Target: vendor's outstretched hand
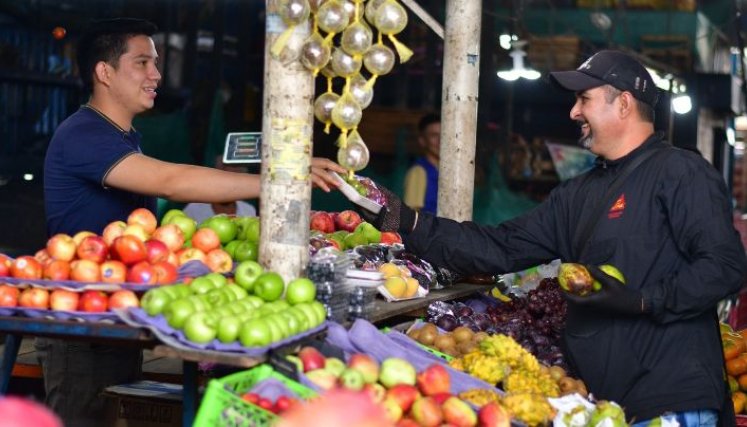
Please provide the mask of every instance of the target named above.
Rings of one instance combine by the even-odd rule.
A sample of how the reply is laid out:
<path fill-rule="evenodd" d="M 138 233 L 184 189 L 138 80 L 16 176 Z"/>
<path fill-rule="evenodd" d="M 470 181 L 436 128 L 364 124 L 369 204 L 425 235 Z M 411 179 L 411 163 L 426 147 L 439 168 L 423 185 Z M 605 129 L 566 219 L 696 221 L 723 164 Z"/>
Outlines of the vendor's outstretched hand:
<path fill-rule="evenodd" d="M 410 233 L 414 227 L 417 216 L 415 211 L 405 205 L 399 197 L 386 188 L 376 183 L 377 188 L 379 189 L 386 199 L 386 206 L 382 207 L 378 214 L 376 214 L 364 208 L 358 209 L 366 221 L 372 224 L 378 229 L 382 231 L 393 231 L 401 233 Z"/>
<path fill-rule="evenodd" d="M 615 278 L 607 274 L 597 267 L 592 265 L 587 265 L 586 267 L 592 277 L 601 284 L 601 290 L 582 296 L 564 293 L 566 298 L 578 305 L 601 310 L 606 310 L 626 314 L 640 314 L 644 312 L 641 294 Z"/>
<path fill-rule="evenodd" d="M 330 192 L 332 188 L 336 188 L 340 185 L 331 172 L 336 172 L 340 174 L 344 174 L 347 172 L 345 168 L 334 162 L 328 159 L 324 158 L 313 157 L 311 160 L 311 178 L 312 184 L 326 192 Z"/>

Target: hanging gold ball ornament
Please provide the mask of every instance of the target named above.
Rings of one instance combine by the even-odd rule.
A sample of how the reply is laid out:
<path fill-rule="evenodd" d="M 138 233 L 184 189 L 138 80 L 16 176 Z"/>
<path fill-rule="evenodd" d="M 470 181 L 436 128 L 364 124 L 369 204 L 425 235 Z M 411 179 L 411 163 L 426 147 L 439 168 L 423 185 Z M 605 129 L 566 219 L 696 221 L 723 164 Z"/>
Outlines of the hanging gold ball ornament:
<path fill-rule="evenodd" d="M 348 1 L 344 1 L 344 7 L 349 16 L 349 21 L 352 22 L 356 20 L 357 17 L 359 19 L 364 16 L 364 11 L 365 9 L 361 1 L 358 9 L 358 13 L 356 17 L 355 2 Z"/>
<path fill-rule="evenodd" d="M 367 52 L 372 45 L 373 39 L 373 34 L 371 30 L 359 21 L 356 21 L 351 24 L 343 31 L 340 42 L 341 48 L 347 53 L 351 55 L 362 55 Z"/>
<path fill-rule="evenodd" d="M 331 56 L 331 50 L 329 44 L 325 43 L 324 40 L 319 33 L 314 32 L 304 43 L 301 49 L 301 53 L 300 60 L 303 66 L 312 71 L 316 74 L 321 69 L 327 65 Z"/>
<path fill-rule="evenodd" d="M 331 113 L 331 118 L 334 125 L 343 131 L 354 128 L 359 124 L 362 117 L 362 111 L 361 107 L 350 92 L 345 92 L 336 103 Z"/>
<path fill-rule="evenodd" d="M 331 120 L 332 111 L 340 97 L 336 93 L 330 92 L 325 92 L 317 97 L 314 103 L 314 115 L 321 123 L 328 124 Z"/>
<path fill-rule="evenodd" d="M 285 23 L 290 26 L 293 25 L 298 25 L 306 21 L 309 17 L 311 9 L 308 0 L 281 0 L 280 5 L 279 14 Z"/>
<path fill-rule="evenodd" d="M 390 0 L 385 0 L 376 10 L 374 24 L 383 34 L 392 35 L 400 33 L 406 26 L 408 21 L 408 17 L 405 9 L 397 2 Z"/>
<path fill-rule="evenodd" d="M 309 0 L 309 2 L 310 8 L 312 13 L 316 13 L 321 5 L 327 1 L 328 0 Z"/>
<path fill-rule="evenodd" d="M 365 12 L 364 16 L 368 22 L 373 23 L 375 22 L 376 13 L 378 9 L 386 0 L 368 0 L 365 7 Z"/>
<path fill-rule="evenodd" d="M 357 171 L 364 169 L 368 165 L 370 157 L 369 151 L 367 147 L 356 131 L 354 131 L 348 139 L 346 145 L 338 150 L 337 160 L 340 165 L 348 170 Z"/>
<path fill-rule="evenodd" d="M 374 75 L 383 75 L 387 74 L 392 70 L 395 63 L 395 58 L 394 53 L 388 46 L 381 44 L 375 44 L 364 54 L 363 63 L 366 69 L 369 72 Z"/>
<path fill-rule="evenodd" d="M 363 110 L 368 107 L 372 101 L 374 93 L 371 85 L 367 85 L 367 80 L 359 74 L 357 74 L 350 78 L 349 87 L 349 91 Z"/>
<path fill-rule="evenodd" d="M 349 16 L 344 7 L 343 1 L 335 0 L 328 0 L 320 6 L 317 12 L 316 17 L 318 27 L 328 33 L 338 33 L 345 29 L 349 22 Z"/>
<path fill-rule="evenodd" d="M 360 72 L 362 65 L 362 57 L 349 55 L 342 48 L 334 47 L 330 61 L 331 66 L 337 76 L 344 77 L 349 77 Z"/>

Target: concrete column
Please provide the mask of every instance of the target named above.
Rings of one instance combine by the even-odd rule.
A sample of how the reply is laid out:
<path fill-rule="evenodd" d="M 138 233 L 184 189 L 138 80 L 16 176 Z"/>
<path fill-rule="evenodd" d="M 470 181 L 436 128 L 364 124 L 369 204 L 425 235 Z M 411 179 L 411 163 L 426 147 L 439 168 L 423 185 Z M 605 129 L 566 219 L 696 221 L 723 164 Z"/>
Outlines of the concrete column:
<path fill-rule="evenodd" d="M 438 215 L 460 221 L 472 220 L 474 187 L 475 154 L 476 138 L 479 72 L 480 64 L 480 44 L 482 0 L 447 0 L 446 7 L 445 38 L 442 96 L 442 112 L 438 207 Z"/>
<path fill-rule="evenodd" d="M 312 74 L 304 68 L 298 60 L 300 46 L 310 33 L 310 22 L 296 26 L 277 57 L 270 53 L 277 39 L 287 28 L 278 14 L 280 0 L 266 0 L 266 37 L 264 71 L 260 216 L 261 226 L 259 261 L 265 268 L 277 272 L 287 281 L 301 275 L 308 261 L 309 219 L 311 194 L 310 163 L 312 148 L 312 138 L 314 87 Z"/>

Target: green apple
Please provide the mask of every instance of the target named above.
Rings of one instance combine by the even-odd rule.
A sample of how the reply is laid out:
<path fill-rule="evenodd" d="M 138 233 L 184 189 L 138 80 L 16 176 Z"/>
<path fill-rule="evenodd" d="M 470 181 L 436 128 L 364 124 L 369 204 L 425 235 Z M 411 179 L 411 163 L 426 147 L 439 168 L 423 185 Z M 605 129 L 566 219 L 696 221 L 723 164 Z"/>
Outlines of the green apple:
<path fill-rule="evenodd" d="M 241 329 L 241 319 L 237 316 L 227 316 L 221 318 L 218 323 L 217 330 L 217 337 L 221 342 L 226 343 L 231 343 L 237 340 Z"/>
<path fill-rule="evenodd" d="M 349 368 L 344 370 L 340 376 L 340 382 L 344 388 L 349 390 L 358 391 L 362 389 L 365 383 L 362 373 L 355 369 Z"/>
<path fill-rule="evenodd" d="M 243 261 L 237 265 L 234 274 L 234 279 L 236 283 L 248 292 L 252 292 L 256 281 L 263 273 L 264 270 L 260 264 L 254 261 Z"/>
<path fill-rule="evenodd" d="M 266 321 L 260 318 L 256 318 L 246 321 L 242 326 L 239 335 L 239 339 L 242 345 L 246 347 L 262 347 L 272 343 L 272 333 Z"/>
<path fill-rule="evenodd" d="M 327 311 L 325 307 L 321 302 L 317 301 L 312 301 L 312 302 L 308 304 L 310 305 L 312 309 L 316 312 L 318 320 L 319 319 L 321 319 L 318 324 L 319 324 L 323 323 L 326 319 L 327 315 Z"/>
<path fill-rule="evenodd" d="M 185 284 L 180 284 L 176 285 L 170 285 L 162 286 L 154 290 L 164 291 L 162 292 L 172 299 L 172 300 L 188 296 L 192 294 L 193 292 L 190 286 Z"/>
<path fill-rule="evenodd" d="M 293 306 L 302 312 L 307 318 L 309 323 L 309 329 L 316 327 L 324 321 L 324 317 L 320 317 L 316 309 L 312 308 L 310 304 L 306 303 L 302 303 Z"/>
<path fill-rule="evenodd" d="M 290 330 L 290 335 L 295 335 L 303 331 L 300 328 L 300 323 L 297 318 L 286 310 L 278 313 L 278 314 L 285 322 L 288 326 L 289 332 Z"/>
<path fill-rule="evenodd" d="M 191 218 L 187 216 L 183 215 L 179 216 L 178 215 L 170 218 L 170 223 L 177 225 L 182 231 L 184 235 L 185 241 L 185 245 L 189 242 L 191 246 L 191 240 L 190 240 L 197 228 L 196 222 Z"/>
<path fill-rule="evenodd" d="M 225 286 L 228 282 L 226 276 L 220 273 L 215 272 L 211 272 L 201 277 L 205 277 L 209 279 L 215 283 L 216 287 L 221 287 Z"/>
<path fill-rule="evenodd" d="M 369 223 L 364 221 L 359 224 L 354 231 L 354 233 L 362 234 L 365 238 L 369 244 L 374 243 L 380 243 L 381 239 L 381 231 L 377 230 L 373 225 Z"/>
<path fill-rule="evenodd" d="M 267 302 L 275 301 L 280 298 L 283 293 L 285 285 L 282 277 L 277 272 L 264 272 L 254 281 L 253 288 L 253 293 Z"/>
<path fill-rule="evenodd" d="M 248 295 L 246 291 L 241 287 L 235 284 L 230 284 L 222 288 L 224 292 L 229 293 L 234 295 L 233 301 L 237 301 L 246 298 Z"/>
<path fill-rule="evenodd" d="M 252 307 L 256 308 L 261 306 L 265 304 L 264 300 L 263 300 L 259 297 L 255 295 L 247 295 L 247 297 L 242 300 L 246 302 L 247 303 L 251 304 Z"/>
<path fill-rule="evenodd" d="M 177 216 L 186 216 L 186 215 L 182 210 L 178 209 L 171 209 L 165 213 L 161 220 L 161 225 L 166 225 L 172 223 L 172 219 Z"/>
<path fill-rule="evenodd" d="M 170 326 L 177 329 L 181 329 L 188 318 L 198 311 L 193 301 L 187 298 L 182 298 L 171 302 L 167 305 L 163 311 L 164 316 Z"/>
<path fill-rule="evenodd" d="M 330 372 L 337 377 L 341 377 L 340 376 L 347 368 L 345 362 L 338 358 L 332 357 L 327 357 L 325 362 L 324 369 Z"/>
<path fill-rule="evenodd" d="M 233 241 L 227 243 L 223 248 L 231 257 L 233 259 L 235 259 L 235 251 L 236 247 L 242 242 L 239 240 L 231 240 Z"/>
<path fill-rule="evenodd" d="M 281 332 L 282 337 L 281 339 L 287 338 L 293 334 L 289 326 L 284 317 L 280 316 L 279 312 L 269 316 L 268 316 L 267 320 L 274 323 L 278 327 Z"/>
<path fill-rule="evenodd" d="M 190 284 L 191 289 L 194 294 L 206 294 L 211 291 L 217 288 L 217 286 L 215 282 L 206 276 L 201 276 L 192 280 Z"/>
<path fill-rule="evenodd" d="M 366 238 L 362 233 L 349 233 L 344 239 L 345 247 L 349 249 L 359 246 L 365 245 L 369 244 Z"/>
<path fill-rule="evenodd" d="M 288 283 L 286 291 L 286 297 L 285 297 L 289 304 L 294 305 L 299 303 L 310 302 L 314 301 L 316 296 L 316 285 L 309 278 L 297 278 Z"/>
<path fill-rule="evenodd" d="M 305 331 L 311 328 L 308 316 L 304 312 L 299 309 L 293 307 L 283 312 L 288 313 L 296 318 L 298 322 L 299 327 L 298 331 L 301 332 Z"/>
<path fill-rule="evenodd" d="M 170 296 L 162 291 L 166 288 L 159 288 L 155 289 L 152 289 L 146 292 L 142 298 L 141 302 L 141 306 L 149 316 L 155 316 L 163 312 L 164 308 L 173 300 Z"/>
<path fill-rule="evenodd" d="M 259 248 L 257 242 L 245 241 L 241 241 L 235 248 L 233 257 L 236 261 L 240 262 L 249 260 L 253 261 L 257 261 Z"/>
<path fill-rule="evenodd" d="M 216 215 L 206 220 L 204 224 L 201 224 L 201 229 L 204 225 L 216 232 L 222 244 L 226 244 L 236 238 L 238 230 L 237 224 L 230 218 L 226 215 Z"/>
<path fill-rule="evenodd" d="M 388 389 L 392 388 L 395 385 L 399 384 L 416 385 L 416 371 L 412 364 L 411 364 L 406 360 L 394 357 L 389 357 L 383 361 L 380 367 L 379 382 Z"/>
<path fill-rule="evenodd" d="M 186 338 L 191 341 L 196 343 L 203 344 L 212 341 L 217 336 L 217 326 L 215 317 L 209 313 L 205 312 L 199 312 L 190 316 L 184 323 L 184 333 Z"/>
<path fill-rule="evenodd" d="M 238 237 L 242 240 L 246 240 L 252 242 L 258 243 L 260 239 L 260 217 L 247 217 L 242 224 L 242 234 Z"/>
<path fill-rule="evenodd" d="M 264 316 L 262 317 L 270 331 L 271 342 L 276 342 L 281 340 L 284 338 L 283 331 L 277 323 L 268 316 Z"/>

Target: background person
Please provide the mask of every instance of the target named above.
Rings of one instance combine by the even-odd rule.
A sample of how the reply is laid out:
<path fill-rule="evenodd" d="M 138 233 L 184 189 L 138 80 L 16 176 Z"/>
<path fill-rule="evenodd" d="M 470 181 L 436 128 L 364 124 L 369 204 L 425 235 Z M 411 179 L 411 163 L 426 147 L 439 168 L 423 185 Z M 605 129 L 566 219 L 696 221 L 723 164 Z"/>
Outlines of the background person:
<path fill-rule="evenodd" d="M 653 113 L 658 94 L 651 76 L 635 58 L 618 51 L 600 51 L 575 70 L 550 74 L 561 87 L 577 93 L 570 117 L 580 125 L 580 143 L 598 156 L 596 166 L 586 173 L 559 184 L 542 204 L 524 215 L 494 227 L 446 219 L 413 211 L 387 189 L 388 207 L 375 216 L 364 211 L 365 216 L 383 231 L 400 231 L 408 250 L 431 262 L 464 274 L 480 273 L 495 274 L 518 271 L 558 258 L 565 262 L 578 262 L 592 266 L 611 264 L 619 268 L 627 279 L 625 285 L 594 267 L 589 268 L 603 289 L 586 297 L 568 297 L 568 313 L 564 335 L 567 360 L 597 399 L 615 400 L 625 409 L 627 417 L 645 425 L 651 419 L 670 412 L 689 425 L 714 426 L 719 418 L 722 425 L 736 422 L 725 379 L 716 310 L 717 302 L 741 289 L 747 270 L 746 252 L 734 227 L 729 193 L 719 172 L 697 154 L 670 146 L 663 133 L 654 132 Z M 608 200 L 601 200 L 613 182 L 630 163 L 654 150 L 653 154 L 632 171 Z M 597 223 L 584 252 L 578 234 L 586 223 Z M 599 218 L 592 218 L 596 205 L 603 202 L 604 210 Z"/>
<path fill-rule="evenodd" d="M 414 165 L 409 168 L 405 176 L 404 191 L 404 203 L 412 209 L 436 214 L 438 195 L 438 181 L 440 154 L 441 118 L 436 114 L 429 114 L 422 117 L 418 125 L 418 142 L 423 154 L 415 160 Z"/>
<path fill-rule="evenodd" d="M 261 178 L 257 175 L 241 174 L 191 165 L 168 163 L 143 155 L 140 150 L 140 134 L 131 126 L 134 116 L 153 107 L 161 77 L 156 67 L 158 56 L 152 38 L 157 27 L 146 21 L 125 18 L 95 22 L 80 39 L 78 49 L 78 65 L 85 88 L 91 90 L 90 101 L 59 125 L 49 145 L 44 164 L 44 188 L 48 235 L 66 233 L 72 235 L 84 229 L 100 233 L 109 222 L 125 219 L 134 208 L 145 207 L 155 213 L 155 196 L 175 201 L 217 203 L 259 197 Z M 104 413 L 104 400 L 98 395 L 106 386 L 134 381 L 140 376 L 142 354 L 139 349 L 115 347 L 94 342 L 78 342 L 55 339 L 36 339 L 43 370 L 47 404 L 70 426 L 101 425 Z M 342 167 L 326 159 L 312 159 L 310 174 L 312 182 L 326 191 L 337 185 L 328 171 L 345 172 Z"/>
<path fill-rule="evenodd" d="M 256 208 L 251 204 L 241 200 L 236 201 L 205 203 L 192 202 L 186 205 L 183 210 L 185 214 L 192 218 L 199 224 L 211 217 L 218 214 L 223 214 L 231 216 L 239 216 L 243 217 L 250 216 L 256 216 Z M 215 168 L 221 170 L 239 173 L 247 173 L 246 165 L 240 164 L 227 164 L 223 162 L 221 155 L 215 157 Z"/>

